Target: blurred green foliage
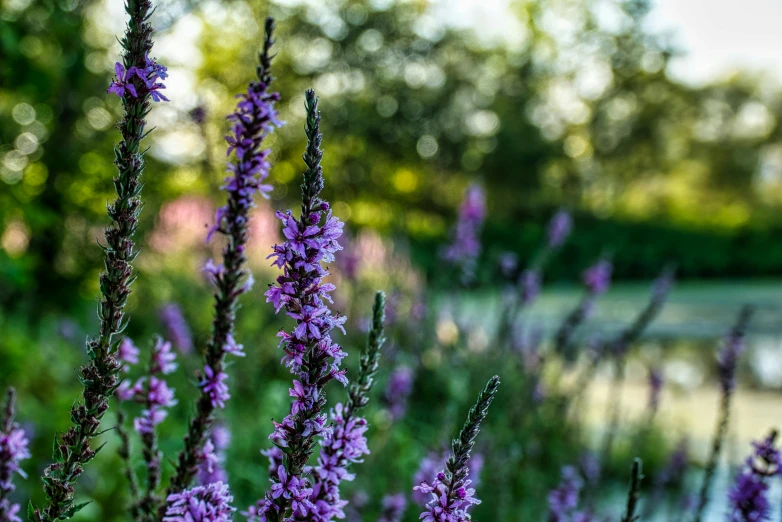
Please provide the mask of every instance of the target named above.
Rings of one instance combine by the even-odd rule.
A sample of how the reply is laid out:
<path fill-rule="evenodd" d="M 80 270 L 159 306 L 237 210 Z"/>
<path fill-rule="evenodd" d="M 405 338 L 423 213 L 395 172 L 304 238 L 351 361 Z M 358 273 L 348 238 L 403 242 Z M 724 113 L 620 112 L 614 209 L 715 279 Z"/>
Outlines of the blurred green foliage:
<path fill-rule="evenodd" d="M 631 261 L 618 266 L 619 277 L 649 277 L 668 259 L 678 260 L 684 276 L 776 274 L 780 254 L 766 248 L 780 235 L 777 211 L 781 196 L 780 93 L 761 77 L 736 76 L 703 88 L 680 85 L 666 77 L 666 65 L 675 53 L 662 35 L 648 34 L 643 23 L 649 7 L 646 0 L 617 0 L 600 7 L 587 0 L 515 3 L 510 11 L 519 33 L 512 41 L 486 39 L 491 31 L 456 30 L 438 23 L 425 2 L 374 2 L 341 0 L 253 5 L 242 2 L 164 0 L 156 13 L 159 59 L 170 66 L 172 102 L 153 111 L 155 131 L 146 179 L 143 231 L 151 231 L 163 203 L 196 193 L 214 200 L 223 170 L 225 116 L 253 73 L 261 15 L 272 14 L 279 20 L 279 56 L 274 60 L 283 118 L 290 123 L 270 141 L 274 152 L 274 208 L 295 197 L 299 164 L 302 89 L 313 84 L 323 98 L 330 200 L 352 229 L 374 228 L 384 234 L 409 239 L 417 261 L 432 270 L 465 185 L 474 178 L 487 185 L 491 212 L 487 228 L 487 252 L 509 250 L 528 256 L 534 233 L 557 206 L 568 206 L 586 216 L 580 236 L 590 247 L 571 251 L 585 265 L 603 247 Z M 123 27 L 119 1 L 5 0 L 0 18 L 0 184 L 0 274 L 3 280 L 0 301 L 35 309 L 67 309 L 74 296 L 88 297 L 100 259 L 95 248 L 113 173 L 110 145 L 117 139 L 111 127 L 119 112 L 119 101 L 105 92 L 118 49 L 114 37 Z M 207 121 L 195 123 L 191 110 L 204 109 Z"/>

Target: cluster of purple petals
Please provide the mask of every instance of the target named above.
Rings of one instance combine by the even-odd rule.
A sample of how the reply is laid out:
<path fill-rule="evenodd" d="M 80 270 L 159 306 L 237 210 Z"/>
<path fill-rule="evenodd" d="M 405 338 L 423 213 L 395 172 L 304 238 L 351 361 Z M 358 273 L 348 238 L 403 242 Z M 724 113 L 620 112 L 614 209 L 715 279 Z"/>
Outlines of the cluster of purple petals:
<path fill-rule="evenodd" d="M 414 476 L 413 481 L 414 484 L 420 484 L 429 480 L 438 474 L 445 466 L 450 453 L 447 449 L 439 452 L 429 452 L 422 460 Z M 480 478 L 484 463 L 484 456 L 479 452 L 474 452 L 470 458 L 470 466 L 468 478 L 475 487 L 480 486 Z M 412 495 L 412 500 L 423 507 L 430 501 L 430 495 L 418 489 L 414 489 Z"/>
<path fill-rule="evenodd" d="M 220 482 L 227 483 L 227 473 L 223 466 L 226 457 L 225 453 L 230 444 L 231 438 L 231 433 L 226 427 L 220 424 L 216 424 L 211 429 L 202 451 L 202 459 L 198 471 L 198 480 L 199 484 L 204 485 Z"/>
<path fill-rule="evenodd" d="M 425 522 L 466 522 L 471 520 L 469 509 L 482 502 L 475 497 L 475 488 L 468 487 L 473 483 L 470 479 L 466 479 L 460 487 L 453 489 L 449 486 L 450 480 L 447 476 L 445 470 L 441 470 L 431 482 L 422 482 L 413 489 L 431 497 L 420 517 Z"/>
<path fill-rule="evenodd" d="M 107 92 L 113 93 L 122 98 L 127 93 L 136 98 L 139 96 L 138 87 L 145 90 L 141 92 L 142 97 L 147 92 L 155 102 L 164 101 L 170 101 L 160 91 L 166 87 L 159 81 L 167 78 L 168 74 L 166 68 L 147 56 L 144 68 L 134 66 L 127 69 L 119 62 L 115 63 L 115 79 L 111 84 Z M 135 83 L 134 78 L 139 78 Z"/>
<path fill-rule="evenodd" d="M 567 211 L 561 209 L 551 218 L 548 229 L 548 246 L 553 249 L 561 247 L 564 243 L 572 230 L 572 218 Z"/>
<path fill-rule="evenodd" d="M 395 422 L 401 419 L 407 411 L 408 399 L 412 391 L 414 375 L 413 370 L 407 366 L 398 366 L 392 373 L 387 384 L 385 392 L 385 400 L 391 420 Z"/>
<path fill-rule="evenodd" d="M 343 509 L 348 503 L 340 497 L 340 485 L 342 481 L 352 481 L 355 476 L 348 471 L 349 464 L 361 462 L 363 456 L 369 454 L 366 437 L 367 423 L 363 417 L 345 418 L 345 407 L 339 402 L 331 412 L 332 428 L 325 432 L 321 443 L 322 449 L 316 465 L 304 471 L 311 475 L 313 483 L 307 513 L 302 513 L 298 519 L 316 522 L 324 522 L 345 516 Z"/>
<path fill-rule="evenodd" d="M 20 461 L 30 458 L 30 453 L 28 449 L 28 441 L 24 431 L 18 424 L 11 422 L 5 431 L 0 431 L 0 493 L 0 515 L 4 515 L 2 520 L 12 522 L 22 522 L 17 515 L 21 507 L 4 497 L 14 490 L 13 477 L 16 473 L 26 478 L 25 472 L 20 468 Z"/>
<path fill-rule="evenodd" d="M 175 347 L 185 354 L 192 352 L 193 348 L 193 343 L 190 329 L 184 317 L 181 307 L 175 303 L 166 303 L 159 311 L 159 317 L 166 330 L 167 336 L 172 342 Z"/>
<path fill-rule="evenodd" d="M 649 388 L 650 392 L 649 401 L 649 407 L 650 411 L 655 412 L 658 410 L 661 392 L 664 384 L 664 379 L 663 374 L 660 368 L 652 368 L 649 372 Z"/>
<path fill-rule="evenodd" d="M 136 347 L 130 338 L 124 337 L 119 345 L 116 356 L 119 361 L 123 363 L 123 372 L 129 372 L 133 366 L 139 363 L 140 350 Z"/>
<path fill-rule="evenodd" d="M 468 188 L 459 210 L 459 215 L 451 243 L 444 252 L 444 258 L 454 264 L 461 267 L 463 280 L 468 283 L 473 277 L 476 263 L 481 250 L 480 231 L 486 216 L 486 200 L 483 188 L 479 185 L 473 184 Z"/>
<path fill-rule="evenodd" d="M 174 361 L 176 357 L 171 348 L 171 343 L 162 340 L 157 338 L 153 347 L 148 374 L 137 379 L 135 383 L 128 379 L 124 380 L 117 390 L 117 397 L 123 401 L 132 401 L 144 405 L 141 415 L 134 419 L 134 428 L 140 434 L 149 434 L 154 432 L 156 426 L 163 422 L 167 416 L 167 409 L 177 403 L 174 397 L 174 390 L 168 386 L 163 377 L 176 370 L 177 365 Z M 137 352 L 131 357 L 138 360 Z"/>
<path fill-rule="evenodd" d="M 266 198 L 273 187 L 263 182 L 268 178 L 270 167 L 268 157 L 270 150 L 260 148 L 262 142 L 269 133 L 283 124 L 278 118 L 275 104 L 279 99 L 279 93 L 268 93 L 268 85 L 258 80 L 250 83 L 247 93 L 241 94 L 235 110 L 228 118 L 232 123 L 231 134 L 225 138 L 228 144 L 227 155 L 234 153 L 234 158 L 228 165 L 228 171 L 232 174 L 225 178 L 222 190 L 228 192 L 230 203 L 216 210 L 215 223 L 210 229 L 207 236 L 207 243 L 217 231 L 228 236 L 233 225 L 246 225 L 247 211 L 255 205 L 254 196 L 259 193 Z M 241 223 L 228 223 L 232 203 L 241 211 L 232 213 Z"/>
<path fill-rule="evenodd" d="M 285 466 L 281 464 L 275 473 L 270 476 L 272 484 L 266 498 L 258 501 L 256 505 L 249 508 L 247 512 L 241 513 L 251 522 L 267 522 L 267 513 L 278 509 L 275 503 L 278 499 L 283 498 L 289 501 L 292 511 L 293 518 L 285 520 L 294 520 L 300 517 L 306 517 L 313 512 L 313 506 L 309 499 L 313 492 L 307 480 L 288 473 Z"/>
<path fill-rule="evenodd" d="M 747 460 L 743 470 L 738 476 L 733 487 L 729 492 L 730 518 L 731 522 L 760 522 L 771 519 L 771 510 L 769 501 L 767 497 L 769 486 L 767 479 L 780 474 L 780 453 L 774 444 L 776 432 L 762 442 L 753 442 L 754 452 Z"/>
<path fill-rule="evenodd" d="M 611 262 L 605 259 L 601 259 L 596 263 L 585 270 L 582 275 L 582 280 L 589 293 L 593 295 L 600 295 L 606 292 L 610 286 L 613 267 Z"/>
<path fill-rule="evenodd" d="M 731 331 L 723 341 L 723 346 L 719 354 L 717 363 L 720 383 L 724 393 L 731 393 L 735 386 L 735 377 L 738 360 L 745 348 L 745 341 L 743 335 L 738 335 Z"/>
<path fill-rule="evenodd" d="M 167 509 L 162 522 L 230 522 L 235 509 L 231 505 L 233 498 L 230 493 L 227 485 L 221 482 L 217 482 L 203 486 L 198 486 L 182 492 L 167 496 Z"/>
<path fill-rule="evenodd" d="M 377 522 L 401 522 L 403 516 L 407 505 L 407 501 L 403 493 L 400 493 L 392 495 L 386 495 L 382 501 L 382 510 Z"/>

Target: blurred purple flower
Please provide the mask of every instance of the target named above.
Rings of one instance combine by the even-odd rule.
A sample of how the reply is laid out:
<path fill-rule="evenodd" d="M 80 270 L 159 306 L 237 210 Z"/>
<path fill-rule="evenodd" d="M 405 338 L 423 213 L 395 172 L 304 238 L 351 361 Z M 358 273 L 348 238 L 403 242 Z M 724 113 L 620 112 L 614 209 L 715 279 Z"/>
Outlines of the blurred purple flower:
<path fill-rule="evenodd" d="M 549 248 L 559 248 L 565 241 L 571 232 L 572 228 L 572 219 L 570 215 L 567 211 L 561 209 L 551 218 L 548 229 L 548 244 Z"/>
<path fill-rule="evenodd" d="M 582 279 L 589 292 L 594 295 L 600 295 L 606 292 L 610 286 L 613 267 L 611 262 L 605 259 L 601 259 L 596 263 L 585 270 L 582 276 Z"/>
<path fill-rule="evenodd" d="M 405 495 L 401 493 L 398 493 L 393 495 L 386 495 L 382 501 L 382 510 L 377 522 L 401 522 L 407 503 Z"/>
<path fill-rule="evenodd" d="M 385 392 L 385 399 L 388 409 L 392 421 L 398 421 L 405 415 L 407 408 L 407 402 L 413 386 L 414 373 L 412 369 L 406 366 L 398 366 L 392 373 L 389 379 Z"/>
<path fill-rule="evenodd" d="M 583 486 L 583 482 L 576 469 L 571 466 L 565 466 L 562 470 L 562 480 L 558 486 L 548 494 L 549 516 L 549 522 L 566 522 L 576 509 L 579 503 L 580 492 Z"/>
<path fill-rule="evenodd" d="M 159 311 L 159 317 L 166 330 L 167 336 L 178 349 L 184 354 L 190 353 L 193 349 L 193 343 L 190 329 L 183 315 L 181 307 L 177 304 L 172 302 L 162 306 Z"/>
<path fill-rule="evenodd" d="M 516 272 L 518 265 L 518 257 L 515 253 L 511 252 L 505 252 L 499 256 L 498 262 L 501 273 L 507 278 L 512 278 Z"/>
<path fill-rule="evenodd" d="M 24 432 L 14 420 L 15 408 L 15 394 L 13 390 L 8 391 L 8 400 L 4 409 L 0 425 L 0 520 L 11 522 L 21 522 L 17 515 L 19 511 L 19 505 L 11 502 L 7 496 L 15 490 L 13 479 L 16 474 L 26 478 L 26 475 L 20 466 L 20 462 L 31 457 L 28 447 L 29 442 Z"/>
<path fill-rule="evenodd" d="M 453 232 L 452 243 L 444 250 L 443 258 L 461 268 L 463 282 L 468 283 L 473 280 L 477 261 L 481 250 L 480 233 L 486 214 L 486 201 L 484 189 L 479 185 L 473 183 L 467 190 L 459 210 L 459 217 Z"/>
<path fill-rule="evenodd" d="M 736 479 L 735 483 L 728 495 L 730 506 L 730 521 L 735 522 L 759 522 L 770 520 L 770 504 L 767 497 L 769 486 L 767 479 L 780 474 L 780 453 L 774 445 L 777 433 L 773 431 L 770 436 L 762 441 L 753 443 L 754 454 L 747 459 L 745 467 Z"/>

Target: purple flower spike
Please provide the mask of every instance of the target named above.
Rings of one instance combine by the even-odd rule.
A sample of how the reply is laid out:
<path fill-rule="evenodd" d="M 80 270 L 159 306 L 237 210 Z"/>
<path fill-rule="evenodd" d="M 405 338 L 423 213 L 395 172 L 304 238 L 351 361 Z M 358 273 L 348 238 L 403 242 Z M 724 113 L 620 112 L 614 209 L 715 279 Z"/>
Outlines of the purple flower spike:
<path fill-rule="evenodd" d="M 549 224 L 548 231 L 548 244 L 549 248 L 555 249 L 562 246 L 571 232 L 572 228 L 572 219 L 570 215 L 567 211 L 561 209 L 553 216 Z"/>
<path fill-rule="evenodd" d="M 398 421 L 403 417 L 407 409 L 407 404 L 408 398 L 412 390 L 414 375 L 413 370 L 406 366 L 399 366 L 394 370 L 389 379 L 385 393 L 385 399 L 392 421 Z"/>
<path fill-rule="evenodd" d="M 193 343 L 190 329 L 184 317 L 181 307 L 175 303 L 169 303 L 160 308 L 159 316 L 166 329 L 167 335 L 172 341 L 174 345 L 185 355 L 193 351 Z"/>
<path fill-rule="evenodd" d="M 227 203 L 217 210 L 214 223 L 207 236 L 207 241 L 217 233 L 226 236 L 220 263 L 209 260 L 202 270 L 214 287 L 214 313 L 210 337 L 206 344 L 203 374 L 200 383 L 201 393 L 195 406 L 196 416 L 191 420 L 183 449 L 178 456 L 176 467 L 168 492 L 175 493 L 188 488 L 197 472 L 202 458 L 207 430 L 214 421 L 216 409 L 223 408 L 230 395 L 226 382 L 225 359 L 227 354 L 242 356 L 241 346 L 234 338 L 234 328 L 241 295 L 250 291 L 253 279 L 247 267 L 246 246 L 249 236 L 248 224 L 257 193 L 265 196 L 272 188 L 265 183 L 270 171 L 269 150 L 261 148 L 264 140 L 274 129 L 283 123 L 278 120 L 275 105 L 279 98 L 278 94 L 270 91 L 272 80 L 271 70 L 274 21 L 268 17 L 265 26 L 265 34 L 254 81 L 250 82 L 246 93 L 239 96 L 235 111 L 227 118 L 231 123 L 231 134 L 226 137 L 229 175 L 225 179 L 222 188 L 227 194 Z"/>
<path fill-rule="evenodd" d="M 567 466 L 562 469 L 562 482 L 553 490 L 548 494 L 549 514 L 549 520 L 552 522 L 566 521 L 578 506 L 581 490 L 583 486 L 583 482 L 576 468 L 571 466 Z"/>
<path fill-rule="evenodd" d="M 728 495 L 730 506 L 730 522 L 759 522 L 770 520 L 771 510 L 767 495 L 769 487 L 768 480 L 769 478 L 780 474 L 780 452 L 775 446 L 776 433 L 775 431 L 763 441 L 753 443 L 754 453 L 747 460 L 744 468 L 738 476 L 734 485 Z"/>
<path fill-rule="evenodd" d="M 160 338 L 156 338 L 153 345 L 148 374 L 138 379 L 133 383 L 128 379 L 122 382 L 117 392 L 118 399 L 125 401 L 133 401 L 144 406 L 140 416 L 134 419 L 134 427 L 140 435 L 150 435 L 154 434 L 156 426 L 163 422 L 168 414 L 167 409 L 177 404 L 173 389 L 168 387 L 167 383 L 162 377 L 176 369 L 175 356 L 171 351 L 171 345 Z"/>
<path fill-rule="evenodd" d="M 470 282 L 474 279 L 476 264 L 481 251 L 480 232 L 486 216 L 486 197 L 483 189 L 480 185 L 474 184 L 468 188 L 459 210 L 459 217 L 453 233 L 453 239 L 451 245 L 446 248 L 443 255 L 444 259 L 461 268 L 462 274 L 462 279 L 465 284 Z"/>
<path fill-rule="evenodd" d="M 163 522 L 231 522 L 234 509 L 231 505 L 233 499 L 226 484 L 219 482 L 203 486 L 198 486 L 182 492 L 169 495 L 166 500 L 167 506 Z"/>

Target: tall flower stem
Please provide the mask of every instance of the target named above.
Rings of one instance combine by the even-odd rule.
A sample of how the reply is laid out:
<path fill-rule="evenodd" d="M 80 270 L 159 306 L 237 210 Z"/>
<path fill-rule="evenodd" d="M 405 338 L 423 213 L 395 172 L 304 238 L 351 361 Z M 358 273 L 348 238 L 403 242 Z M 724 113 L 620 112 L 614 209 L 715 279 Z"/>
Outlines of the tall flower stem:
<path fill-rule="evenodd" d="M 632 466 L 630 484 L 628 490 L 627 507 L 620 522 L 635 522 L 639 517 L 636 513 L 637 508 L 640 497 L 640 486 L 643 478 L 642 469 L 642 462 L 640 458 L 635 458 Z"/>
<path fill-rule="evenodd" d="M 490 405 L 498 390 L 500 380 L 498 376 L 494 376 L 488 382 L 479 395 L 476 403 L 470 410 L 466 421 L 457 439 L 452 441 L 452 452 L 446 463 L 445 469 L 436 476 L 431 485 L 425 482 L 414 488 L 424 493 L 431 493 L 432 499 L 427 505 L 420 517 L 425 522 L 435 522 L 443 520 L 469 520 L 468 510 L 471 506 L 481 502 L 474 496 L 475 490 L 470 487 L 468 462 L 482 423 L 485 419 Z"/>
<path fill-rule="evenodd" d="M 224 384 L 224 365 L 226 353 L 240 354 L 233 338 L 233 333 L 239 296 L 250 288 L 252 280 L 246 268 L 245 246 L 248 238 L 247 222 L 250 210 L 254 206 L 253 193 L 258 192 L 264 194 L 268 189 L 262 182 L 268 175 L 267 150 L 259 150 L 264 137 L 278 124 L 273 105 L 279 96 L 267 91 L 272 81 L 271 69 L 274 21 L 268 17 L 265 24 L 265 36 L 256 71 L 257 79 L 250 84 L 247 94 L 243 95 L 234 114 L 229 117 L 234 123 L 233 136 L 226 138 L 230 145 L 228 153 L 235 152 L 235 157 L 229 168 L 233 175 L 228 177 L 224 188 L 228 193 L 228 204 L 217 211 L 215 227 L 210 231 L 226 236 L 227 242 L 222 252 L 223 265 L 217 266 L 210 262 L 205 269 L 216 285 L 212 331 L 205 350 L 205 376 L 196 405 L 196 413 L 184 438 L 184 448 L 179 454 L 168 492 L 169 496 L 189 487 L 197 472 L 201 450 L 206 440 L 206 434 L 213 423 L 215 410 L 229 397 Z"/>
<path fill-rule="evenodd" d="M 708 503 L 716 469 L 721 455 L 723 444 L 729 424 L 732 399 L 735 382 L 735 371 L 739 355 L 742 351 L 747 328 L 753 312 L 751 307 L 745 305 L 740 312 L 736 322 L 726 336 L 720 358 L 719 365 L 721 381 L 721 394 L 719 414 L 703 478 L 693 519 L 696 522 L 701 522 Z"/>
<path fill-rule="evenodd" d="M 385 305 L 386 297 L 384 292 L 376 291 L 372 312 L 372 320 L 367 342 L 361 354 L 358 379 L 352 383 L 349 389 L 349 396 L 345 410 L 346 421 L 352 418 L 356 412 L 365 407 L 369 401 L 369 394 L 374 384 L 374 377 L 378 369 L 380 351 L 386 339 L 384 335 L 385 313 Z"/>
<path fill-rule="evenodd" d="M 98 450 L 91 447 L 91 442 L 99 433 L 101 421 L 109 406 L 109 400 L 119 383 L 118 374 L 122 366 L 116 359 L 116 342 L 113 337 L 125 328 L 127 322 L 123 313 L 134 277 L 131 263 L 137 255 L 132 238 L 135 234 L 142 205 L 140 196 L 142 185 L 140 180 L 145 163 L 141 141 L 146 135 L 145 126 L 151 100 L 166 99 L 157 91 L 164 86 L 155 83 L 158 76 L 162 78 L 164 69 L 148 59 L 152 44 L 152 28 L 148 21 L 152 11 L 150 0 L 127 0 L 125 10 L 129 17 L 125 34 L 120 43 L 124 49 L 123 63 L 116 66 L 118 78 L 109 90 L 121 96 L 125 115 L 119 125 L 122 139 L 115 149 L 115 162 L 118 172 L 113 182 L 117 197 L 106 209 L 112 222 L 105 230 L 104 262 L 105 270 L 100 277 L 101 298 L 98 306 L 99 334 L 87 341 L 88 364 L 80 369 L 79 376 L 83 387 L 82 400 L 76 403 L 71 412 L 72 427 L 54 442 L 54 462 L 43 473 L 44 490 L 48 501 L 41 507 L 33 510 L 32 519 L 40 522 L 71 518 L 81 507 L 74 503 L 74 486 L 87 463 L 94 458 Z"/>
<path fill-rule="evenodd" d="M 278 333 L 284 353 L 283 361 L 295 378 L 288 393 L 295 399 L 291 404 L 289 412 L 281 422 L 275 422 L 275 429 L 270 438 L 284 456 L 264 499 L 248 513 L 252 520 L 261 519 L 267 522 L 287 520 L 294 516 L 307 516 L 313 510 L 308 496 L 313 492 L 305 469 L 319 438 L 325 436 L 326 424 L 324 388 L 333 378 L 347 386 L 346 373 L 339 367 L 346 354 L 331 338 L 333 328 L 342 329 L 347 318 L 332 312 L 326 302 L 333 302 L 330 295 L 336 286 L 323 280 L 329 273 L 326 265 L 336 260 L 334 254 L 343 248 L 338 242 L 344 225 L 331 211 L 329 203 L 319 197 L 325 185 L 321 161 L 323 154 L 318 99 L 313 90 L 306 90 L 305 97 L 307 147 L 303 156 L 306 166 L 301 187 L 301 212 L 297 219 L 291 211 L 277 211 L 276 216 L 281 220 L 286 241 L 274 247 L 270 257 L 275 258 L 273 264 L 284 270 L 265 294 L 278 312 L 284 308 L 288 316 L 296 320 L 296 326 L 289 332 L 282 330 Z M 342 414 L 335 408 L 337 417 Z"/>
<path fill-rule="evenodd" d="M 606 430 L 601 455 L 603 464 L 607 462 L 610 457 L 621 414 L 621 401 L 625 380 L 625 371 L 627 350 L 633 343 L 637 342 L 652 322 L 659 314 L 664 305 L 673 283 L 674 271 L 672 267 L 666 267 L 653 283 L 650 297 L 646 305 L 638 314 L 630 325 L 619 333 L 607 346 L 605 351 L 607 356 L 612 358 L 613 366 L 613 375 L 610 390 L 611 401 L 609 401 L 606 416 Z"/>

